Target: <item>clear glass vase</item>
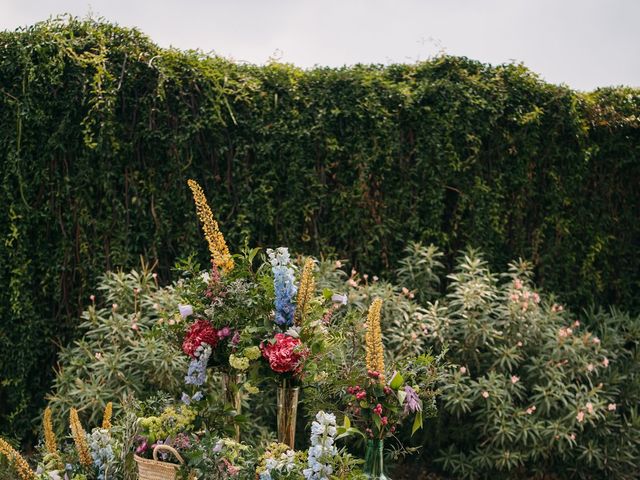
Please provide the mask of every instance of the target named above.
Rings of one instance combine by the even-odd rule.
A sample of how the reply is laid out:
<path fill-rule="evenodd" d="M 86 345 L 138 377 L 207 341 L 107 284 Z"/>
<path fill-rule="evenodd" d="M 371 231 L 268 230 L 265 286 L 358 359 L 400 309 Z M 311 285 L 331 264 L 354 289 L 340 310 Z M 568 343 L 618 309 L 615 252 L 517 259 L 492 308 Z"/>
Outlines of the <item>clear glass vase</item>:
<path fill-rule="evenodd" d="M 222 374 L 223 389 L 225 401 L 225 405 L 228 406 L 235 411 L 235 415 L 241 415 L 242 401 L 240 390 L 240 386 L 243 382 L 243 375 L 239 374 L 231 374 L 226 372 Z M 240 441 L 240 425 L 236 424 L 234 425 L 235 431 L 234 439 L 238 442 Z"/>
<path fill-rule="evenodd" d="M 374 480 L 390 480 L 388 476 L 385 475 L 384 470 L 384 439 L 372 439 L 367 442 L 364 467 L 364 472 L 367 478 Z"/>
<path fill-rule="evenodd" d="M 278 440 L 281 443 L 287 444 L 290 448 L 294 449 L 297 411 L 299 395 L 299 387 L 292 387 L 285 380 L 278 386 L 277 393 L 277 418 Z"/>

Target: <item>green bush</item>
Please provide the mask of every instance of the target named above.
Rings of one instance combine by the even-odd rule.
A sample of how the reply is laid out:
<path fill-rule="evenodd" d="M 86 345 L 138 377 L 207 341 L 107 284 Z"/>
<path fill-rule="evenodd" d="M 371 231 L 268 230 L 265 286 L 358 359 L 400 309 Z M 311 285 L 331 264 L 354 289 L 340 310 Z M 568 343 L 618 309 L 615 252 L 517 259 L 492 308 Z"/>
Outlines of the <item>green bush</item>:
<path fill-rule="evenodd" d="M 88 425 L 98 425 L 107 402 L 113 402 L 117 415 L 122 404 L 132 396 L 143 400 L 162 392 L 179 397 L 188 363 L 184 356 L 162 327 L 162 323 L 173 321 L 178 310 L 178 296 L 172 287 L 159 288 L 154 275 L 147 267 L 139 271 L 106 273 L 100 280 L 95 295 L 97 305 L 92 303 L 82 315 L 83 321 L 79 327 L 79 339 L 69 346 L 62 349 L 59 355 L 57 374 L 53 383 L 53 392 L 48 397 L 57 428 L 61 432 L 67 430 L 70 408 L 77 408 Z"/>
<path fill-rule="evenodd" d="M 236 251 L 247 236 L 254 245 L 285 244 L 297 251 L 317 255 L 329 245 L 363 271 L 381 275 L 397 263 L 408 240 L 434 242 L 444 247 L 443 264 L 451 266 L 453 253 L 471 243 L 482 249 L 493 267 L 500 269 L 519 256 L 533 260 L 538 283 L 572 305 L 615 304 L 637 312 L 640 262 L 635 250 L 640 242 L 638 171 L 640 94 L 632 88 L 604 89 L 587 95 L 545 83 L 521 65 L 490 66 L 458 57 L 438 57 L 415 65 L 365 66 L 303 70 L 275 63 L 262 67 L 242 65 L 200 53 L 160 49 L 141 33 L 105 23 L 67 19 L 48 21 L 19 31 L 0 33 L 0 198 L 0 226 L 0 431 L 22 436 L 29 430 L 50 384 L 57 346 L 73 339 L 77 322 L 97 277 L 114 266 L 134 267 L 140 254 L 157 263 L 162 280 L 167 281 L 176 257 L 195 250 L 206 258 L 185 181 L 193 176 L 205 187 L 228 239 Z"/>
<path fill-rule="evenodd" d="M 524 262 L 511 264 L 508 273 L 498 276 L 490 272 L 485 261 L 475 251 L 470 251 L 458 261 L 445 298 L 426 305 L 425 323 L 429 332 L 427 345 L 448 350 L 448 359 L 455 364 L 443 379 L 440 422 L 435 442 L 442 450 L 438 461 L 447 472 L 458 478 L 516 478 L 554 474 L 562 478 L 636 478 L 640 459 L 640 419 L 637 415 L 639 376 L 637 344 L 639 320 L 599 314 L 600 324 L 596 335 L 586 327 L 594 321 L 578 320 L 551 299 L 534 291 L 530 266 Z"/>

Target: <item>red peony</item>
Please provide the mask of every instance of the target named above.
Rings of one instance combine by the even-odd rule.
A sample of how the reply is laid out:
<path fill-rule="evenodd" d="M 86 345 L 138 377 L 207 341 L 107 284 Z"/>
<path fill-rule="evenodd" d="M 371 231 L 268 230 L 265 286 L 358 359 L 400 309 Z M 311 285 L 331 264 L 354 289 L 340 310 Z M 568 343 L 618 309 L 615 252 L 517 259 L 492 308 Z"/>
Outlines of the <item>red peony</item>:
<path fill-rule="evenodd" d="M 301 340 L 278 332 L 275 336 L 275 342 L 262 342 L 261 347 L 263 357 L 268 360 L 270 368 L 275 372 L 280 373 L 288 373 L 290 372 L 299 373 L 302 367 L 302 363 L 308 354 L 308 351 L 301 349 Z"/>
<path fill-rule="evenodd" d="M 206 320 L 199 319 L 190 326 L 182 345 L 183 352 L 194 358 L 195 356 L 195 352 L 202 343 L 205 343 L 209 345 L 213 348 L 217 345 L 218 339 L 217 330 Z"/>

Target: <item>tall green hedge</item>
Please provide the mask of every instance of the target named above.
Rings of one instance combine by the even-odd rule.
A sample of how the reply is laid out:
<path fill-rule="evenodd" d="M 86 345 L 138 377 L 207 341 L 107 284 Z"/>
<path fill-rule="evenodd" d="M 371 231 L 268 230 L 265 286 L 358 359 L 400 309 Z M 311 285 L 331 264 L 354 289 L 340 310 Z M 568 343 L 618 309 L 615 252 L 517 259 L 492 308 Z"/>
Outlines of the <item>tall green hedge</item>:
<path fill-rule="evenodd" d="M 41 23 L 24 30 L 0 33 L 0 403 L 0 431 L 18 434 L 28 431 L 51 378 L 57 344 L 70 340 L 80 307 L 88 301 L 97 276 L 106 269 L 138 264 L 140 254 L 157 263 L 165 280 L 175 258 L 194 250 L 205 254 L 185 180 L 192 176 L 201 182 L 233 248 L 241 246 L 245 238 L 259 245 L 287 244 L 295 251 L 315 253 L 333 250 L 367 272 L 383 272 L 395 263 L 408 239 L 435 242 L 451 254 L 469 243 L 481 248 L 497 268 L 519 255 L 534 260 L 539 282 L 571 305 L 614 303 L 636 312 L 639 308 L 640 260 L 637 251 L 640 240 L 640 91 L 627 88 L 606 89 L 587 94 L 545 83 L 521 65 L 490 66 L 459 57 L 440 57 L 415 65 L 365 66 L 304 70 L 276 63 L 261 67 L 239 64 L 200 53 L 161 49 L 139 32 L 110 24 L 69 18 Z"/>

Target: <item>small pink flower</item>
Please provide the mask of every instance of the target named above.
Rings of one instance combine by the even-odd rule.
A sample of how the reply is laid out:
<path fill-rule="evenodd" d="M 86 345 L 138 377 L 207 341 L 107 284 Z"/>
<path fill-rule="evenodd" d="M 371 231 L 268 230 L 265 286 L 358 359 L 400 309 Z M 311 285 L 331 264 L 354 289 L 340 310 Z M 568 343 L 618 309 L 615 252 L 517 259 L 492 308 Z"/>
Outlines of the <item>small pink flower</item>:
<path fill-rule="evenodd" d="M 340 260 L 336 260 L 335 263 L 335 267 L 337 268 L 341 268 L 343 264 L 342 263 Z"/>
<path fill-rule="evenodd" d="M 522 347 L 523 346 L 523 342 L 522 341 L 518 341 L 516 345 L 519 347 Z"/>
<path fill-rule="evenodd" d="M 614 403 L 609 403 L 607 407 L 608 411 L 615 411 L 617 407 L 618 406 Z"/>
<path fill-rule="evenodd" d="M 358 286 L 357 282 L 352 278 L 349 278 L 347 282 L 349 285 L 350 286 L 354 288 Z"/>
<path fill-rule="evenodd" d="M 467 370 L 468 369 L 464 366 L 461 366 L 459 370 L 462 375 L 466 374 Z"/>
<path fill-rule="evenodd" d="M 512 302 L 517 302 L 518 300 L 518 295 L 515 293 L 514 293 L 510 295 L 510 298 Z"/>
<path fill-rule="evenodd" d="M 573 433 L 568 437 L 573 441 L 575 441 L 576 437 L 577 436 Z"/>
<path fill-rule="evenodd" d="M 489 392 L 487 391 L 483 391 L 481 395 L 482 395 L 482 397 L 486 399 L 489 398 Z"/>
<path fill-rule="evenodd" d="M 566 329 L 567 335 L 568 336 L 569 336 L 573 333 L 572 329 L 567 327 Z"/>
<path fill-rule="evenodd" d="M 577 415 L 576 416 L 577 421 L 580 423 L 582 423 L 584 420 L 585 415 L 583 411 L 579 411 Z"/>
<path fill-rule="evenodd" d="M 535 304 L 539 304 L 540 300 L 540 297 L 538 293 L 534 292 L 533 295 L 533 300 Z"/>
<path fill-rule="evenodd" d="M 102 354 L 101 352 L 97 352 L 95 353 L 95 357 L 97 360 L 101 360 L 103 355 Z"/>
<path fill-rule="evenodd" d="M 599 338 L 598 337 L 594 337 L 593 339 L 593 343 L 597 345 L 599 345 L 601 342 Z"/>
<path fill-rule="evenodd" d="M 590 362 L 587 366 L 587 370 L 590 372 L 593 372 L 594 368 L 595 368 L 593 364 L 591 363 Z"/>
<path fill-rule="evenodd" d="M 155 271 L 152 275 L 152 277 L 154 280 L 157 279 L 158 275 Z"/>
<path fill-rule="evenodd" d="M 520 279 L 516 278 L 514 281 L 514 288 L 518 290 L 522 289 L 522 283 Z"/>
<path fill-rule="evenodd" d="M 402 292 L 406 297 L 409 293 L 409 289 L 406 287 L 402 287 Z"/>
<path fill-rule="evenodd" d="M 602 363 L 605 368 L 609 366 L 609 361 L 607 357 L 605 357 L 602 362 Z"/>
<path fill-rule="evenodd" d="M 89 297 L 91 302 L 95 302 L 95 297 L 96 299 L 95 295 L 91 294 L 93 295 L 89 295 L 91 296 Z"/>
<path fill-rule="evenodd" d="M 573 327 L 577 327 L 576 328 L 580 326 L 580 321 L 578 320 L 576 320 L 573 325 L 575 326 Z"/>
<path fill-rule="evenodd" d="M 381 418 L 381 422 L 383 425 L 387 425 L 388 421 L 388 417 L 384 416 Z"/>
<path fill-rule="evenodd" d="M 118 306 L 118 304 L 117 303 L 113 303 L 112 305 L 112 309 L 115 310 L 117 310 Z"/>
<path fill-rule="evenodd" d="M 589 401 L 586 405 L 586 408 L 589 414 L 593 414 L 594 410 L 593 404 L 590 402 Z"/>
<path fill-rule="evenodd" d="M 363 278 L 366 282 L 368 279 L 369 275 L 365 273 L 364 275 L 363 273 Z"/>
<path fill-rule="evenodd" d="M 514 384 L 518 383 L 520 379 L 518 376 L 514 375 L 512 375 L 511 378 L 511 383 Z"/>
<path fill-rule="evenodd" d="M 534 413 L 536 411 L 536 407 L 537 406 L 533 405 L 528 408 L 527 407 L 526 413 L 530 415 Z"/>
<path fill-rule="evenodd" d="M 139 330 L 139 327 L 137 323 L 132 323 L 131 328 L 132 330 L 137 331 Z"/>
<path fill-rule="evenodd" d="M 523 295 L 524 300 L 528 300 L 530 296 L 530 292 L 529 291 L 525 291 L 524 290 Z"/>
<path fill-rule="evenodd" d="M 374 282 L 377 282 L 379 279 L 379 277 L 374 275 L 372 278 Z"/>

